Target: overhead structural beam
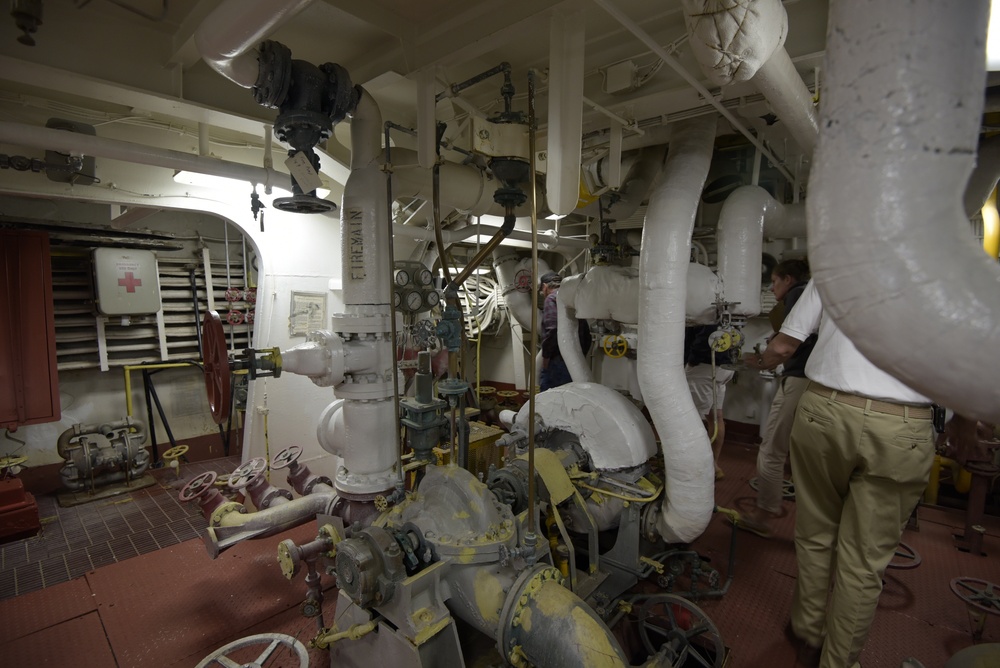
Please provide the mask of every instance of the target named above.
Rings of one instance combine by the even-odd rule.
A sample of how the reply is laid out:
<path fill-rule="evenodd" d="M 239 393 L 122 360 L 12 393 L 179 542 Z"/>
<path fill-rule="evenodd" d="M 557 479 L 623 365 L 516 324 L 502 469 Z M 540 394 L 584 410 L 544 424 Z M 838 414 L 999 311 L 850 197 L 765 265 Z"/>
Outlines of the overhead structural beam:
<path fill-rule="evenodd" d="M 202 123 L 262 138 L 266 126 L 274 121 L 252 118 L 231 113 L 168 96 L 123 86 L 119 84 L 13 58 L 0 55 L 0 79 L 43 88 L 58 92 L 125 106 L 133 109 L 172 117 L 195 124 Z M 320 171 L 341 185 L 345 184 L 350 172 L 349 166 L 318 147 L 314 149 L 320 158 Z"/>
<path fill-rule="evenodd" d="M 637 24 L 607 0 L 592 0 L 599 6 L 607 12 L 624 27 L 647 46 L 650 50 L 687 82 L 691 86 L 729 122 L 734 128 L 748 139 L 781 173 L 790 182 L 796 182 L 794 176 L 790 173 L 764 144 L 719 101 L 708 90 L 703 84 L 689 72 L 655 40 Z"/>

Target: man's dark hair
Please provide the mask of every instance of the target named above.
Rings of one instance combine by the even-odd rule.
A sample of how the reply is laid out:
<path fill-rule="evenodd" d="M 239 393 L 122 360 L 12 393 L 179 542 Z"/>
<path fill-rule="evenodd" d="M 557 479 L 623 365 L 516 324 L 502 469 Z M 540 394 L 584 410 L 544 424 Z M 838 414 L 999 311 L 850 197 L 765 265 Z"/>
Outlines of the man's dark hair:
<path fill-rule="evenodd" d="M 562 276 L 557 272 L 553 271 L 549 271 L 542 275 L 540 279 L 540 284 L 545 285 L 554 285 L 558 286 L 561 284 Z"/>
<path fill-rule="evenodd" d="M 776 276 L 783 278 L 790 276 L 794 279 L 796 283 L 805 282 L 810 279 L 810 271 L 809 266 L 806 260 L 798 259 L 789 259 L 781 262 L 776 265 L 772 272 Z"/>

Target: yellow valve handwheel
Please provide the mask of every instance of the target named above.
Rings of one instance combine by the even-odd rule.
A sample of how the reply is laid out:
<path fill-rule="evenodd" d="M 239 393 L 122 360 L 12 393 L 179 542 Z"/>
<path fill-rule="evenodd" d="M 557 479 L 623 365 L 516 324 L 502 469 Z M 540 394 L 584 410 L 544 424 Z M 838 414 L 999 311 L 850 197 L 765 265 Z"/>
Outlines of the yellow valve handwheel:
<path fill-rule="evenodd" d="M 179 445 L 169 449 L 162 454 L 161 458 L 167 461 L 177 459 L 186 454 L 189 449 L 189 445 Z"/>
<path fill-rule="evenodd" d="M 0 458 L 0 471 L 20 465 L 28 460 L 28 456 L 7 456 Z"/>
<path fill-rule="evenodd" d="M 603 350 L 607 356 L 614 358 L 621 358 L 628 352 L 628 343 L 624 336 L 620 335 L 614 335 L 606 337 L 603 344 Z"/>
<path fill-rule="evenodd" d="M 720 331 L 713 334 L 713 336 L 710 340 L 711 347 L 718 353 L 724 352 L 728 350 L 732 347 L 734 342 L 731 333 Z"/>

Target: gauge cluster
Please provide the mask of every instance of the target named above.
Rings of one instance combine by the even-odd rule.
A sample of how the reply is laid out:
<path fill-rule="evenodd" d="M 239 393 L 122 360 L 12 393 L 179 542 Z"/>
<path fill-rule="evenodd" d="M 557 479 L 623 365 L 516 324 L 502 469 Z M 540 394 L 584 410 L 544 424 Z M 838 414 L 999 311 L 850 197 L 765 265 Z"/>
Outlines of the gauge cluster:
<path fill-rule="evenodd" d="M 427 311 L 438 306 L 442 298 L 436 288 L 433 273 L 422 264 L 418 262 L 401 261 L 394 264 L 394 305 L 395 309 L 404 313 L 418 313 Z"/>

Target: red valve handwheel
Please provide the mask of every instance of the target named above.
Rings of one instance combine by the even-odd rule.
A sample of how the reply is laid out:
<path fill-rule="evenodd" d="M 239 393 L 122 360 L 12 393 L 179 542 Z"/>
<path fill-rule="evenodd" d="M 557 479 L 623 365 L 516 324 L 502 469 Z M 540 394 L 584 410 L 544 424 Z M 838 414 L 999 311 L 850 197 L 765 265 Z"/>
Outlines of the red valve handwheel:
<path fill-rule="evenodd" d="M 239 490 L 246 487 L 263 475 L 267 468 L 267 463 L 264 458 L 259 457 L 249 460 L 240 466 L 230 475 L 229 484 L 230 489 Z"/>
<path fill-rule="evenodd" d="M 209 490 L 213 488 L 217 475 L 214 471 L 210 471 L 197 476 L 186 484 L 179 493 L 178 498 L 183 502 L 191 501 L 197 498 Z"/>
<path fill-rule="evenodd" d="M 227 322 L 232 325 L 241 325 L 244 321 L 244 316 L 242 312 L 238 310 L 230 310 L 227 315 Z"/>
<path fill-rule="evenodd" d="M 229 416 L 231 401 L 230 370 L 226 346 L 225 332 L 218 311 L 207 311 L 203 320 L 202 334 L 204 373 L 209 406 L 215 424 L 222 424 Z"/>
<path fill-rule="evenodd" d="M 271 469 L 278 470 L 289 466 L 297 460 L 302 453 L 302 447 L 295 445 L 287 447 L 276 454 L 272 460 Z"/>

